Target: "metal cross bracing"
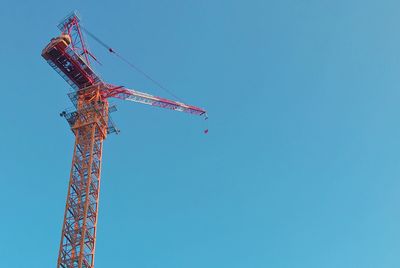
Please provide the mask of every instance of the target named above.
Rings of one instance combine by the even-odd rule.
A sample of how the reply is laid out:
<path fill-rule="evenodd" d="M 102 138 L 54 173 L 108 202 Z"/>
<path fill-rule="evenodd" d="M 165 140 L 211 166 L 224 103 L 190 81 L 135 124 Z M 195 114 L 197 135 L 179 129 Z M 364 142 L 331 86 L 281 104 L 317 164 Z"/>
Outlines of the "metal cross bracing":
<path fill-rule="evenodd" d="M 108 134 L 119 132 L 111 118 L 110 113 L 116 111 L 116 107 L 108 102 L 108 98 L 116 98 L 201 116 L 206 115 L 206 111 L 198 107 L 167 99 L 123 87 L 110 84 L 103 82 L 90 65 L 89 57 L 96 59 L 88 50 L 79 25 L 79 18 L 76 13 L 72 13 L 63 20 L 58 26 L 61 31 L 61 36 L 52 39 L 42 52 L 42 56 L 49 64 L 73 89 L 68 95 L 75 109 L 64 110 L 60 115 L 66 118 L 75 136 L 75 142 L 66 204 L 57 264 L 57 268 L 93 268 L 96 240 L 101 169 L 102 149 L 104 140 Z"/>
<path fill-rule="evenodd" d="M 89 56 L 93 56 L 89 51 L 82 32 L 80 25 L 79 26 L 80 19 L 76 11 L 70 14 L 61 21 L 58 25 L 59 30 L 64 34 L 67 34 L 71 39 L 71 49 L 75 51 L 79 55 L 83 56 L 83 58 L 88 66 L 90 66 Z"/>
<path fill-rule="evenodd" d="M 99 85 L 95 85 L 85 89 L 84 91 L 80 91 L 77 100 L 77 110 L 74 114 L 74 121 L 71 128 L 75 135 L 75 143 L 66 205 L 58 260 L 58 267 L 68 268 L 71 267 L 94 267 L 94 258 L 97 220 L 100 183 L 100 177 L 103 141 L 107 137 L 108 119 L 108 101 L 101 98 Z"/>

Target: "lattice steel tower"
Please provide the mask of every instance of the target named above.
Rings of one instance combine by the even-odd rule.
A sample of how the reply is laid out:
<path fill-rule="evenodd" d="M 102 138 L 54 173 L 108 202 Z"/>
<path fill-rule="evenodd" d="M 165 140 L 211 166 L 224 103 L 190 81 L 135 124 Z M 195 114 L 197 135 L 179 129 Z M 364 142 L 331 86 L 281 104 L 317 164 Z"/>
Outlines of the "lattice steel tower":
<path fill-rule="evenodd" d="M 79 18 L 75 12 L 65 18 L 58 26 L 61 32 L 60 36 L 52 39 L 42 52 L 43 57 L 66 81 L 73 89 L 68 95 L 76 109 L 63 111 L 60 115 L 66 118 L 75 136 L 75 142 L 70 177 L 57 265 L 58 268 L 93 268 L 95 251 L 99 196 L 101 176 L 102 148 L 104 139 L 111 133 L 119 133 L 110 117 L 110 113 L 116 110 L 115 106 L 109 106 L 108 98 L 117 98 L 188 113 L 196 115 L 205 115 L 206 111 L 200 108 L 175 101 L 165 99 L 122 87 L 104 83 L 92 69 L 89 59 L 94 57 L 88 50 L 79 23 Z"/>

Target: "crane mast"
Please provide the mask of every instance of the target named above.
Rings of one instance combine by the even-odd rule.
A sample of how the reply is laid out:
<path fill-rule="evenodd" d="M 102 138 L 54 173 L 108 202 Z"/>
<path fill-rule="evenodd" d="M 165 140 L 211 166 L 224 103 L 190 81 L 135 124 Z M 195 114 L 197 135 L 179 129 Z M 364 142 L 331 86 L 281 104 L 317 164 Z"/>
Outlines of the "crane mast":
<path fill-rule="evenodd" d="M 71 128 L 75 136 L 75 142 L 71 170 L 66 204 L 58 260 L 58 267 L 94 267 L 94 259 L 98 212 L 99 193 L 100 189 L 102 152 L 103 142 L 107 135 L 108 121 L 108 101 L 101 98 L 100 89 L 100 85 L 94 85 L 81 90 L 77 96 L 77 109 L 71 122 Z"/>
<path fill-rule="evenodd" d="M 198 107 L 159 97 L 120 86 L 104 83 L 93 70 L 90 64 L 90 57 L 95 58 L 88 50 L 81 31 L 77 14 L 73 12 L 62 21 L 58 26 L 61 31 L 61 36 L 52 39 L 42 52 L 42 56 L 49 64 L 73 89 L 68 95 L 76 109 L 63 111 L 60 115 L 67 120 L 75 137 L 75 141 L 66 203 L 57 263 L 57 268 L 94 268 L 94 262 L 101 176 L 101 170 L 103 142 L 108 134 L 119 132 L 111 118 L 110 113 L 116 110 L 115 106 L 110 106 L 107 98 L 116 98 L 187 113 L 195 115 L 205 115 L 206 111 Z"/>

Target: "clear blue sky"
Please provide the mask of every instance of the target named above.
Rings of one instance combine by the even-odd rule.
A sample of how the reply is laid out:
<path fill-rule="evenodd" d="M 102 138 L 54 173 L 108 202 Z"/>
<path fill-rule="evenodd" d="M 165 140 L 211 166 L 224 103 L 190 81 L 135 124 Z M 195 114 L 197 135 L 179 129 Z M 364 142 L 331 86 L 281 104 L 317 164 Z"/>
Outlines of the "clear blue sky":
<path fill-rule="evenodd" d="M 113 116 L 122 131 L 120 136 L 109 136 L 105 142 L 99 224 L 95 268 L 124 267 L 161 268 L 400 268 L 400 32 L 399 1 L 342 0 L 334 1 L 320 0 L 298 1 L 293 0 L 149 1 L 6 1 L 0 9 L 1 41 L 0 171 L 0 268 L 55 267 L 57 257 L 74 137 L 58 113 L 70 106 L 67 85 L 40 57 L 40 53 L 51 37 L 58 34 L 57 23 L 72 10 L 79 10 L 85 26 L 188 102 L 208 109 L 210 117 L 208 124 L 196 117 L 137 104 L 115 101 L 120 110 Z M 92 50 L 105 65 L 96 68 L 104 80 L 166 97 L 170 96 L 111 56 L 92 40 L 88 38 Z M 201 133 L 206 126 L 211 130 L 207 136 Z"/>

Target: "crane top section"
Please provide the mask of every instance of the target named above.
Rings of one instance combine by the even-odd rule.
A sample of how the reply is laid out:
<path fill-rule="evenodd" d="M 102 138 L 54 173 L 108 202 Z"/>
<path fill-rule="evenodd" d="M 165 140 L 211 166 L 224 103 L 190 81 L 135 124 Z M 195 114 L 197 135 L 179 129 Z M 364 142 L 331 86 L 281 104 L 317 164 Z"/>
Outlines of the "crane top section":
<path fill-rule="evenodd" d="M 79 55 L 84 59 L 86 64 L 90 66 L 91 64 L 89 59 L 91 55 L 92 56 L 88 49 L 87 44 L 85 41 L 80 24 L 79 25 L 80 19 L 76 11 L 74 11 L 68 15 L 65 19 L 61 21 L 58 25 L 59 30 L 61 31 L 63 35 L 69 35 L 71 38 L 71 48 Z"/>
<path fill-rule="evenodd" d="M 98 86 L 101 97 L 104 101 L 109 98 L 116 98 L 159 107 L 187 113 L 195 115 L 205 115 L 206 111 L 198 107 L 167 99 L 155 96 L 134 90 L 128 89 L 122 86 L 116 86 L 103 82 L 101 78 L 95 73 L 90 64 L 89 57 L 96 59 L 88 50 L 79 24 L 80 20 L 76 12 L 73 12 L 64 19 L 58 26 L 61 32 L 60 36 L 51 39 L 49 44 L 42 50 L 42 56 L 48 63 L 74 90 L 71 94 L 73 100 L 81 93 L 94 86 Z"/>
<path fill-rule="evenodd" d="M 88 50 L 81 31 L 79 23 L 80 19 L 74 11 L 62 21 L 58 26 L 58 27 L 62 33 L 59 37 L 53 38 L 47 46 L 42 50 L 42 56 L 49 64 L 52 68 L 56 70 L 73 89 L 78 90 L 92 85 L 101 81 L 101 80 L 93 70 L 90 65 L 89 57 L 90 53 Z"/>

